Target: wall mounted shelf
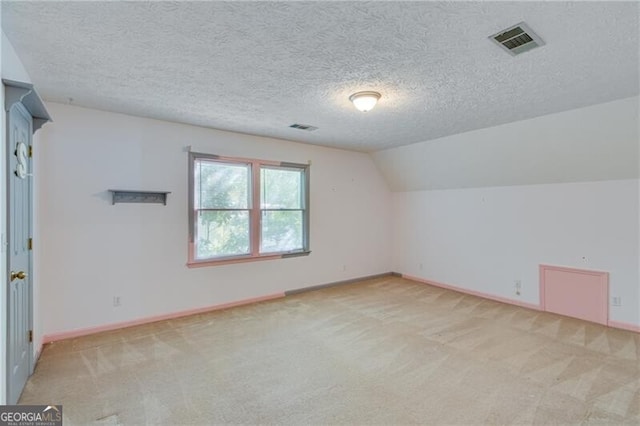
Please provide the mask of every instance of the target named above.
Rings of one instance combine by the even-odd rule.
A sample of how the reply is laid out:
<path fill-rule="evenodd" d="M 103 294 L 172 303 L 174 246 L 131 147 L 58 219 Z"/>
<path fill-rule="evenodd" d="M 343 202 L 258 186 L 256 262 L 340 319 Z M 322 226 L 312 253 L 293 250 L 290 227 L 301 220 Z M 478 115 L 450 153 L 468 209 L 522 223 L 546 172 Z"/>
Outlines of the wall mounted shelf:
<path fill-rule="evenodd" d="M 157 191 L 143 191 L 131 190 L 109 189 L 108 191 L 112 193 L 112 205 L 118 203 L 157 203 L 167 205 L 167 196 L 171 192 Z"/>

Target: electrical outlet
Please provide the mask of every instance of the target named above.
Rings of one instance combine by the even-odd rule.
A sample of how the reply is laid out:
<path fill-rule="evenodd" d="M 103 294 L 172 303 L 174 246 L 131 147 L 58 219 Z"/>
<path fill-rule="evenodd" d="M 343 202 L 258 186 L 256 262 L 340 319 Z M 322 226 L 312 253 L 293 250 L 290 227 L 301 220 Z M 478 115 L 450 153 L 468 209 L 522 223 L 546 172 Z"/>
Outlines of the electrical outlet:
<path fill-rule="evenodd" d="M 118 307 L 121 306 L 121 300 L 120 296 L 114 296 L 113 299 L 113 305 L 114 307 Z"/>
<path fill-rule="evenodd" d="M 622 302 L 621 297 L 617 296 L 613 296 L 615 297 L 612 297 L 612 305 L 615 306 L 622 306 Z"/>
<path fill-rule="evenodd" d="M 419 263 L 419 270 L 423 270 L 423 263 Z"/>
<path fill-rule="evenodd" d="M 522 284 L 521 280 L 514 280 L 514 284 L 515 294 L 517 295 L 521 295 L 522 285 Z"/>

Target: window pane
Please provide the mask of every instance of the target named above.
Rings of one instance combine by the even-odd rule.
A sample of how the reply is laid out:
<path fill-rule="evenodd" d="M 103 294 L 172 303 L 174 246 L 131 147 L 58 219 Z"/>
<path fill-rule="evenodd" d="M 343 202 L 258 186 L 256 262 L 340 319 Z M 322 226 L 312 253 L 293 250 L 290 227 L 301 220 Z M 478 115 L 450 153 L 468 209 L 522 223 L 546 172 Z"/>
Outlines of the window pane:
<path fill-rule="evenodd" d="M 202 211 L 198 212 L 197 223 L 196 246 L 196 258 L 200 259 L 247 254 L 250 252 L 249 235 L 249 211 Z"/>
<path fill-rule="evenodd" d="M 302 170 L 286 169 L 261 168 L 261 207 L 264 209 L 303 209 L 303 204 L 302 200 L 303 196 L 302 187 L 304 174 Z"/>
<path fill-rule="evenodd" d="M 270 252 L 280 252 L 303 249 L 303 211 L 264 211 L 262 214 L 262 228 L 261 253 Z"/>
<path fill-rule="evenodd" d="M 249 206 L 249 197 L 250 167 L 245 164 L 230 164 L 212 161 L 202 160 L 197 160 L 195 170 L 195 208 L 234 209 L 247 209 Z"/>

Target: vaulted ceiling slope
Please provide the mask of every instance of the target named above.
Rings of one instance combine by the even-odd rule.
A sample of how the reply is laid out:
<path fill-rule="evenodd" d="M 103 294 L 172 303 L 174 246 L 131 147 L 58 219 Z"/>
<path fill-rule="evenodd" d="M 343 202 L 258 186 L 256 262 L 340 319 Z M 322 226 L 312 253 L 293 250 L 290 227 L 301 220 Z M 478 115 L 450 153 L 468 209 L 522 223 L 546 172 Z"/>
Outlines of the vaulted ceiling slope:
<path fill-rule="evenodd" d="M 632 96 L 639 92 L 638 2 L 629 2 L 237 2 L 2 2 L 2 26 L 45 99 L 88 107 L 265 136 L 362 151 L 374 151 Z M 491 35 L 523 20 L 544 39 L 546 45 L 513 58 L 487 39 Z M 361 90 L 378 90 L 383 96 L 377 107 L 367 114 L 356 111 L 347 99 L 351 93 Z M 309 132 L 287 127 L 294 123 L 313 125 L 319 129 Z"/>

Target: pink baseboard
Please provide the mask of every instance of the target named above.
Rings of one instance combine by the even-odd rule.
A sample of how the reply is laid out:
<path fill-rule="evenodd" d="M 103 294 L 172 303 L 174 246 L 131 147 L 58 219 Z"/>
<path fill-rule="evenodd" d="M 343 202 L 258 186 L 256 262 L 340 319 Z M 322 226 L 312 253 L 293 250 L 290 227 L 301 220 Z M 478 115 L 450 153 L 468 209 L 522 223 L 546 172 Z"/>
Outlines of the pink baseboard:
<path fill-rule="evenodd" d="M 475 296 L 500 302 L 519 306 L 535 310 L 541 310 L 539 305 L 532 304 L 513 299 L 505 298 L 489 294 L 451 285 L 429 280 L 427 280 L 404 274 L 401 277 L 414 281 L 459 292 Z"/>
<path fill-rule="evenodd" d="M 400 274 L 400 276 L 406 279 L 422 283 L 463 293 L 500 302 L 514 305 L 538 311 L 542 310 L 541 306 L 507 298 L 500 297 L 485 293 L 467 289 L 438 282 L 424 279 L 405 274 Z M 609 320 L 606 325 L 610 327 L 640 333 L 640 325 L 633 324 Z"/>
<path fill-rule="evenodd" d="M 43 336 L 37 355 L 41 354 L 43 345 L 56 341 L 88 335 L 105 331 L 109 331 L 144 324 L 218 310 L 285 297 L 285 293 L 277 293 L 275 294 L 222 304 L 145 318 L 129 321 L 116 323 L 52 334 Z M 406 279 L 475 296 L 500 302 L 515 305 L 534 310 L 541 310 L 541 306 L 512 299 L 496 296 L 489 294 L 451 285 L 423 279 L 405 274 L 394 274 Z M 612 327 L 640 333 L 640 325 L 631 324 L 622 322 L 610 321 L 607 324 Z"/>
<path fill-rule="evenodd" d="M 637 325 L 628 323 L 613 321 L 610 320 L 608 323 L 608 326 L 611 327 L 640 333 L 640 325 Z"/>
<path fill-rule="evenodd" d="M 283 292 L 274 294 L 227 303 L 189 310 L 181 311 L 157 316 L 149 317 L 123 322 L 109 324 L 101 326 L 79 329 L 58 333 L 43 336 L 42 343 L 43 345 L 48 343 L 92 334 L 145 324 L 164 320 L 171 319 L 218 310 L 270 300 L 285 297 Z"/>

